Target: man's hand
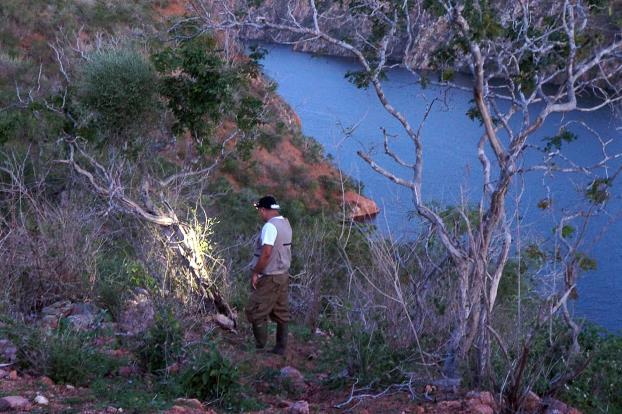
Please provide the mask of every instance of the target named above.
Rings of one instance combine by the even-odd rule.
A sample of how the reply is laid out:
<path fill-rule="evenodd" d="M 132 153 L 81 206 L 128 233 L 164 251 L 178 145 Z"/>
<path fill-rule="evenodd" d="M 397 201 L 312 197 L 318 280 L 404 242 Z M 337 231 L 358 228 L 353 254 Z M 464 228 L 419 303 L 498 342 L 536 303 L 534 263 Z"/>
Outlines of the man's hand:
<path fill-rule="evenodd" d="M 255 290 L 257 287 L 257 283 L 259 278 L 259 274 L 255 272 L 252 273 L 251 281 L 251 285 L 253 290 Z"/>

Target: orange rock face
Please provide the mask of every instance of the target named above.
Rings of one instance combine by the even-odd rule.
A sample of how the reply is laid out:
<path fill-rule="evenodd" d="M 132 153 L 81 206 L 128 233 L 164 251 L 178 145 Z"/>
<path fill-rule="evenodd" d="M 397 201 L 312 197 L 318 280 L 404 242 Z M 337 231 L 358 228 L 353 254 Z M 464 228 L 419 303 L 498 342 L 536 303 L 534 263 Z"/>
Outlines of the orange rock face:
<path fill-rule="evenodd" d="M 375 217 L 380 211 L 375 202 L 353 191 L 347 191 L 344 195 L 344 202 L 349 209 L 348 217 L 353 220 L 360 221 Z"/>

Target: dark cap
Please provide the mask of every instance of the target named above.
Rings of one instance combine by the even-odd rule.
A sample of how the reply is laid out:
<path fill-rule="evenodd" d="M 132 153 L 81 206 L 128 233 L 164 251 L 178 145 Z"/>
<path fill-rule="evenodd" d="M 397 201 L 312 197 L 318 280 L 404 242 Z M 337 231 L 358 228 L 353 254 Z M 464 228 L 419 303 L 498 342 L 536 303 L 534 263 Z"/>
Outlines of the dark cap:
<path fill-rule="evenodd" d="M 275 210 L 279 210 L 280 208 L 275 198 L 271 196 L 264 196 L 256 202 L 254 204 L 255 208 L 262 208 Z"/>

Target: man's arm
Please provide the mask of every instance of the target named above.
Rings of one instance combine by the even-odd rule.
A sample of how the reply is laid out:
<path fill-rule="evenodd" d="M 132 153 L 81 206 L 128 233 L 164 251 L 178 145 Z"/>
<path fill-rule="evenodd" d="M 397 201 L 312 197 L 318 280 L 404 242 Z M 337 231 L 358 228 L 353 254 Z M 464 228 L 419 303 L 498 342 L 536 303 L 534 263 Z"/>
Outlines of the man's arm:
<path fill-rule="evenodd" d="M 264 244 L 262 248 L 260 256 L 255 266 L 252 270 L 252 277 L 251 282 L 253 289 L 256 289 L 256 284 L 258 280 L 259 276 L 265 268 L 268 263 L 273 247 L 272 245 Z"/>

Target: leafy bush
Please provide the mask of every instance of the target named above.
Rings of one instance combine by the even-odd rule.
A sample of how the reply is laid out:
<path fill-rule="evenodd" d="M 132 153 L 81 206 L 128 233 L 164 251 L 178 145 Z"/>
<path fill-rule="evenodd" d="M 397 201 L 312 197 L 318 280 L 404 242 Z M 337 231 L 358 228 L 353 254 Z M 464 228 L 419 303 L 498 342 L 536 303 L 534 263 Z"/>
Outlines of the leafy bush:
<path fill-rule="evenodd" d="M 118 320 L 124 301 L 126 294 L 132 289 L 138 287 L 153 291 L 156 289 L 156 281 L 147 271 L 141 262 L 137 260 L 128 258 L 120 254 L 109 251 L 105 257 L 100 257 L 97 264 L 98 278 L 96 282 L 96 287 L 97 299 L 100 305 L 107 309 L 114 320 Z"/>
<path fill-rule="evenodd" d="M 150 372 L 154 372 L 162 370 L 179 358 L 182 352 L 183 338 L 183 327 L 171 309 L 167 307 L 163 307 L 156 315 L 153 326 L 149 329 L 137 352 L 138 357 L 146 369 Z"/>
<path fill-rule="evenodd" d="M 202 399 L 221 400 L 223 403 L 231 405 L 237 394 L 240 389 L 239 379 L 239 375 L 237 367 L 219 353 L 213 345 L 209 350 L 202 352 L 195 356 L 187 369 L 181 374 L 180 381 L 188 396 Z"/>
<path fill-rule="evenodd" d="M 153 56 L 153 61 L 157 69 L 163 76 L 160 93 L 168 99 L 168 106 L 175 116 L 176 121 L 173 127 L 175 132 L 189 131 L 197 143 L 200 152 L 209 153 L 212 149 L 210 137 L 214 127 L 223 119 L 229 116 L 235 119 L 239 128 L 246 131 L 253 129 L 259 122 L 259 116 L 262 106 L 262 102 L 248 93 L 247 78 L 255 76 L 254 71 L 249 71 L 249 66 L 238 66 L 230 64 L 225 58 L 212 37 L 203 35 L 181 43 L 178 47 L 170 47 Z"/>
<path fill-rule="evenodd" d="M 95 335 L 94 333 L 78 332 L 70 328 L 64 323 L 59 324 L 59 328 L 48 334 L 41 331 L 38 327 L 26 325 L 14 320 L 6 320 L 2 333 L 15 343 L 18 350 L 17 361 L 20 367 L 42 375 L 47 375 L 57 383 L 68 383 L 76 385 L 84 385 L 111 372 L 117 367 L 118 363 L 92 346 L 91 342 Z"/>
<path fill-rule="evenodd" d="M 396 382 L 401 379 L 400 371 L 396 369 L 404 359 L 404 355 L 387 342 L 382 331 L 378 329 L 367 332 L 360 326 L 353 324 L 341 328 L 337 327 L 336 336 L 331 340 L 328 350 L 323 357 L 323 363 L 332 366 L 333 376 L 328 379 L 328 385 L 337 388 L 341 388 L 348 377 L 354 377 L 362 384 L 367 384 L 379 386 Z M 342 372 L 348 372 L 344 376 Z"/>
<path fill-rule="evenodd" d="M 617 413 L 622 412 L 622 395 L 619 391 L 622 387 L 622 336 L 605 333 L 602 329 L 598 329 L 593 326 L 588 326 L 580 336 L 580 341 L 586 357 L 591 359 L 585 370 L 575 379 L 565 386 L 561 396 L 563 400 L 585 412 L 603 412 Z"/>
<path fill-rule="evenodd" d="M 99 51 L 93 54 L 83 69 L 79 85 L 78 92 L 81 103 L 89 110 L 95 113 L 99 126 L 116 136 L 126 133 L 138 131 L 143 127 L 152 115 L 157 103 L 156 98 L 157 87 L 156 74 L 150 62 L 136 51 L 124 49 Z"/>

